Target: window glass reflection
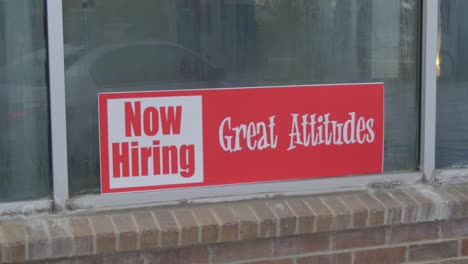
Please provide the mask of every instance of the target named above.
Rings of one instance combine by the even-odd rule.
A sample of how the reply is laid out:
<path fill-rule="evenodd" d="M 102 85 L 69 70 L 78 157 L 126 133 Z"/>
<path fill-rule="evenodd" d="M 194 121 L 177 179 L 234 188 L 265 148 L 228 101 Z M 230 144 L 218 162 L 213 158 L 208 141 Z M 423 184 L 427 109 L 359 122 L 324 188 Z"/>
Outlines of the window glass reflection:
<path fill-rule="evenodd" d="M 70 186 L 73 193 L 99 191 L 99 162 L 97 118 L 97 92 L 255 86 L 360 82 L 385 82 L 385 153 L 384 166 L 386 171 L 416 170 L 418 163 L 419 92 L 417 88 L 418 66 L 419 14 L 420 2 L 416 0 L 352 0 L 346 1 L 324 0 L 143 0 L 115 0 L 84 1 L 66 0 L 64 4 L 64 22 Z"/>
<path fill-rule="evenodd" d="M 436 142 L 436 167 L 440 168 L 453 167 L 466 167 L 468 164 L 468 77 L 467 71 L 468 67 L 468 51 L 466 48 L 468 45 L 468 17 L 465 15 L 468 10 L 468 1 L 460 0 L 445 0 L 439 2 L 439 14 L 438 55 L 436 63 L 437 71 L 437 119 Z"/>
<path fill-rule="evenodd" d="M 46 66 L 47 58 L 44 22 L 44 2 L 36 0 L 0 0 L 0 158 L 0 201 L 8 201 L 38 198 L 47 196 L 51 189 L 49 157 L 49 128 L 47 96 L 47 75 Z"/>

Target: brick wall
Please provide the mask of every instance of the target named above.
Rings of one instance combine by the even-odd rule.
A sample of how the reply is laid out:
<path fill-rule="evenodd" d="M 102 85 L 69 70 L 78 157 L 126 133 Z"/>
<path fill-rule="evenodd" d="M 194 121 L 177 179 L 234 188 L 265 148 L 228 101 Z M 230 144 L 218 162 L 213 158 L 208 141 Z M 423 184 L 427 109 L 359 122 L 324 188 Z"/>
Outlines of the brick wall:
<path fill-rule="evenodd" d="M 5 219 L 0 222 L 0 260 L 5 263 L 30 261 L 36 263 L 224 263 L 248 264 L 365 263 L 468 263 L 468 184 L 432 186 L 423 185 L 387 190 L 371 190 L 349 193 L 337 193 L 320 196 L 310 196 L 237 202 L 233 203 L 184 206 L 139 210 L 60 216 L 47 215 L 20 219 Z"/>

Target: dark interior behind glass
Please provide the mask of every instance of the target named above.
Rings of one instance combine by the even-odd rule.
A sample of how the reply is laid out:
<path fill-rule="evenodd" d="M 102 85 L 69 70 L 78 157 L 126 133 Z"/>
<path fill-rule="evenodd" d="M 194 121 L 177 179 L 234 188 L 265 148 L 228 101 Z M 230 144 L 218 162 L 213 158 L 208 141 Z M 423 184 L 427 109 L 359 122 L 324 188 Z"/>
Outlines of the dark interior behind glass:
<path fill-rule="evenodd" d="M 282 85 L 369 82 L 385 82 L 385 138 L 384 163 L 385 171 L 398 171 L 417 170 L 418 163 L 419 92 L 418 88 L 419 20 L 420 0 L 353 0 L 341 1 L 319 0 L 104 0 L 87 1 L 64 0 L 63 4 L 65 49 L 66 65 L 67 114 L 70 187 L 73 194 L 99 191 L 99 163 L 97 115 L 97 93 L 102 92 Z"/>

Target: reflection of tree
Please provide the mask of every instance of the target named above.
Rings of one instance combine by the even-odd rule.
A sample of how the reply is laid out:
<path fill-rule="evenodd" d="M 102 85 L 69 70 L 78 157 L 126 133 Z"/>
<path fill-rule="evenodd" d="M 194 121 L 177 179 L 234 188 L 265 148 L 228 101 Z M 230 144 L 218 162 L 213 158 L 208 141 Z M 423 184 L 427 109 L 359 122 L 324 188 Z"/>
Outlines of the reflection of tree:
<path fill-rule="evenodd" d="M 257 58 L 260 65 L 260 69 L 262 69 L 263 79 L 277 79 L 291 78 L 295 76 L 302 75 L 301 69 L 293 69 L 298 56 L 303 56 L 303 34 L 304 24 L 301 20 L 301 11 L 297 6 L 297 1 L 279 0 L 266 0 L 259 3 L 256 7 L 257 39 Z"/>
<path fill-rule="evenodd" d="M 356 68 L 354 65 L 350 67 L 349 64 L 355 62 L 356 46 L 356 32 L 353 28 L 356 23 L 356 7 L 362 6 L 362 0 L 348 1 L 322 0 L 298 0 L 294 1 L 284 0 L 265 0 L 260 2 L 257 9 L 262 11 L 262 16 L 257 15 L 257 23 L 261 34 L 265 35 L 268 43 L 262 46 L 263 52 L 266 48 L 269 55 L 288 57 L 290 61 L 300 62 L 301 66 L 289 71 L 292 75 L 303 80 L 310 80 L 322 82 L 333 79 L 336 81 L 340 79 L 348 79 L 354 75 L 352 70 L 346 70 L 345 67 Z M 291 63 L 289 70 L 293 67 Z M 337 73 L 337 69 L 342 71 Z M 362 23 L 366 25 L 370 23 Z"/>
<path fill-rule="evenodd" d="M 402 0 L 401 4 L 402 8 L 400 10 L 400 39 L 399 48 L 400 52 L 399 65 L 399 74 L 400 78 L 405 79 L 413 79 L 416 69 L 416 59 L 417 57 L 415 44 L 417 43 L 417 29 L 414 22 L 415 20 L 415 12 L 417 5 L 416 0 Z"/>
<path fill-rule="evenodd" d="M 259 27 L 268 28 L 270 35 L 276 35 L 270 43 L 279 48 L 269 47 L 270 52 L 284 52 L 284 48 L 289 48 L 289 54 L 300 56 L 304 59 L 304 68 L 303 76 L 318 81 L 337 80 L 366 80 L 381 76 L 392 77 L 411 78 L 415 74 L 417 51 L 417 22 L 418 2 L 414 0 L 401 0 L 396 2 L 384 0 L 352 0 L 346 1 L 324 0 L 298 0 L 294 1 L 282 0 L 265 0 L 260 2 L 261 11 L 269 15 L 263 15 L 258 23 Z M 384 64 L 386 59 L 392 62 Z"/>
<path fill-rule="evenodd" d="M 372 3 L 369 1 L 364 2 L 362 0 L 361 3 L 356 11 L 357 13 L 357 46 L 357 63 L 359 70 L 359 79 L 370 79 L 371 77 L 370 52 L 372 48 L 372 33 L 375 28 L 372 24 Z"/>

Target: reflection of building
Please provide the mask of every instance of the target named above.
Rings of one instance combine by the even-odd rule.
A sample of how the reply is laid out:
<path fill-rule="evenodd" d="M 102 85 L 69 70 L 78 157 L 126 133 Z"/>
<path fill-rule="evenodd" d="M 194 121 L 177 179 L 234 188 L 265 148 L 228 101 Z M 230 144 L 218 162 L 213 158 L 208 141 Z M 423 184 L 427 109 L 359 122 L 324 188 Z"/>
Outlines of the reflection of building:
<path fill-rule="evenodd" d="M 67 6 L 65 19 L 69 19 L 70 23 L 66 23 L 65 42 L 73 42 L 75 46 L 80 43 L 91 48 L 131 40 L 154 40 L 175 42 L 210 60 L 213 64 L 228 70 L 244 74 L 246 79 L 259 78 L 266 80 L 284 81 L 293 79 L 297 82 L 323 82 L 331 78 L 352 81 L 359 76 L 372 79 L 395 78 L 399 76 L 412 76 L 411 72 L 415 64 L 415 39 L 416 26 L 410 26 L 416 6 L 415 0 L 395 1 L 369 1 L 357 0 L 341 2 L 333 1 L 232 1 L 186 0 L 152 2 L 137 0 L 130 6 L 121 0 L 115 0 L 111 6 L 105 1 L 93 1 L 84 6 L 71 1 Z M 388 10 L 378 16 L 372 15 L 379 10 Z"/>
<path fill-rule="evenodd" d="M 49 174 L 48 158 L 44 151 L 48 152 L 48 138 L 47 74 L 46 65 L 47 55 L 44 25 L 43 6 L 41 1 L 0 1 L 0 200 L 11 200 L 19 197 L 28 199 L 36 191 L 47 196 L 50 183 L 49 178 L 43 178 L 38 175 Z M 36 172 L 36 176 L 31 176 L 32 172 Z M 22 189 L 21 193 L 17 192 L 18 188 Z"/>
<path fill-rule="evenodd" d="M 464 66 L 468 65 L 468 52 L 465 51 L 468 44 L 468 19 L 466 15 L 466 11 L 468 7 L 468 1 L 460 0 L 453 0 L 451 1 L 440 1 L 440 33 L 440 45 L 439 49 L 440 71 L 440 75 L 441 79 L 452 78 L 455 80 L 468 80 L 468 76 L 466 73 L 466 69 Z"/>
<path fill-rule="evenodd" d="M 175 11 L 178 29 L 177 34 L 177 42 L 209 59 L 218 60 L 222 59 L 222 61 L 213 61 L 214 64 L 222 65 L 225 68 L 235 71 L 241 71 L 254 64 L 256 55 L 255 53 L 256 45 L 255 37 L 256 29 L 254 15 L 255 10 L 253 1 L 215 1 L 197 0 L 195 1 L 176 1 L 176 9 Z"/>

